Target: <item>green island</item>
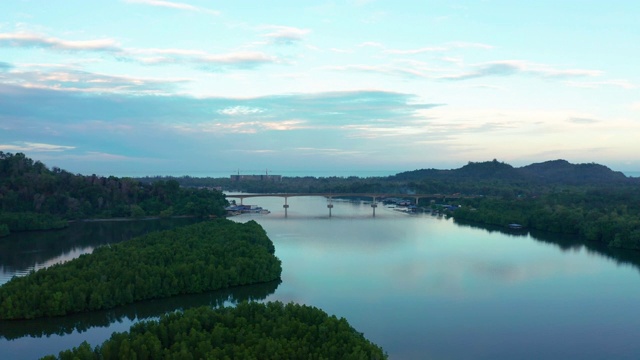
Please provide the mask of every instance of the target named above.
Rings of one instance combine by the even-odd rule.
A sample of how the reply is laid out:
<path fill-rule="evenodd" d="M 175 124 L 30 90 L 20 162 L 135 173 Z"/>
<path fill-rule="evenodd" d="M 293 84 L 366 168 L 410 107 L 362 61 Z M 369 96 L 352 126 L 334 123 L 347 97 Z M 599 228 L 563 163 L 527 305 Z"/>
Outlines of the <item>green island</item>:
<path fill-rule="evenodd" d="M 243 302 L 234 307 L 225 307 L 217 309 L 202 307 L 164 315 L 157 321 L 145 321 L 133 325 L 128 332 L 112 334 L 111 338 L 93 349 L 86 341 L 76 348 L 60 352 L 59 356 L 49 355 L 42 359 L 152 359 L 169 358 L 194 359 L 387 359 L 386 355 L 381 348 L 370 342 L 359 333 L 343 318 L 339 319 L 313 307 L 289 303 L 273 302 L 265 304 L 254 302 Z"/>
<path fill-rule="evenodd" d="M 22 277 L 15 277 L 0 288 L 0 319 L 29 319 L 111 308 L 141 300 L 173 296 L 179 294 L 200 293 L 206 291 L 270 281 L 279 279 L 281 272 L 281 262 L 274 254 L 275 250 L 273 244 L 260 225 L 253 221 L 242 224 L 225 219 L 215 219 L 192 225 L 150 234 L 117 244 L 97 248 L 94 252 L 61 264 L 57 264 Z"/>

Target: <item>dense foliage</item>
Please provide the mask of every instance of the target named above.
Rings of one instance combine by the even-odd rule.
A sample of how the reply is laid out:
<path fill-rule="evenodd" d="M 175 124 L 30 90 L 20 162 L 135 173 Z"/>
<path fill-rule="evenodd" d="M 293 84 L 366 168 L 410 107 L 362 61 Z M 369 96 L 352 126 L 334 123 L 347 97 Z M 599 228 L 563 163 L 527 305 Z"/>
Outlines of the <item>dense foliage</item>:
<path fill-rule="evenodd" d="M 62 229 L 68 226 L 68 222 L 58 217 L 48 214 L 41 214 L 30 212 L 9 212 L 5 213 L 0 213 L 0 224 L 6 226 L 8 235 L 9 232 L 30 231 L 39 230 Z M 2 232 L 0 229 L 0 236 Z"/>
<path fill-rule="evenodd" d="M 228 307 L 215 310 L 205 307 L 165 315 L 158 321 L 141 322 L 132 326 L 129 332 L 113 334 L 110 339 L 93 349 L 85 342 L 77 348 L 61 352 L 57 359 L 157 359 L 165 358 L 196 359 L 387 359 L 382 349 L 369 341 L 343 318 L 339 319 L 313 307 L 294 304 L 244 302 L 233 308 Z M 44 359 L 56 359 L 53 355 Z"/>
<path fill-rule="evenodd" d="M 124 322 L 133 323 L 138 321 L 156 319 L 165 314 L 179 309 L 184 310 L 204 306 L 212 307 L 233 306 L 245 301 L 263 301 L 275 292 L 282 280 L 275 280 L 269 282 L 240 286 L 194 294 L 187 294 L 133 303 L 111 309 L 74 314 L 55 318 L 40 318 L 23 321 L 0 321 L 0 339 L 14 340 L 25 337 L 42 338 L 54 335 L 63 336 L 74 333 L 82 333 L 100 328 L 107 328 L 115 324 Z"/>
<path fill-rule="evenodd" d="M 0 237 L 8 236 L 10 233 L 10 231 L 8 225 L 4 224 L 0 224 Z"/>
<path fill-rule="evenodd" d="M 94 252 L 62 264 L 58 264 L 22 277 L 15 277 L 0 288 L 0 319 L 14 319 L 64 315 L 71 313 L 110 308 L 140 300 L 172 296 L 178 294 L 194 293 L 279 279 L 282 263 L 274 256 L 275 248 L 260 225 L 253 221 L 242 224 L 223 219 L 218 219 L 175 229 L 153 233 L 118 244 L 97 248 Z"/>
<path fill-rule="evenodd" d="M 554 232 L 579 235 L 589 241 L 596 241 L 610 246 L 640 250 L 640 192 L 633 186 L 608 188 L 573 188 L 549 192 L 536 197 L 504 198 L 486 198 L 467 201 L 467 205 L 456 210 L 453 216 L 457 219 L 502 226 L 512 223 L 517 223 L 529 228 Z"/>
<path fill-rule="evenodd" d="M 188 215 L 205 216 L 213 215 L 221 217 L 225 213 L 224 208 L 227 204 L 223 194 L 217 190 L 190 188 L 183 188 L 175 181 L 161 181 L 151 184 L 145 183 L 129 178 L 125 178 L 75 175 L 55 167 L 51 171 L 41 162 L 32 160 L 21 153 L 14 154 L 0 152 L 0 213 L 32 213 L 53 215 L 66 219 L 128 217 Z M 9 225 L 10 231 L 15 230 Z"/>

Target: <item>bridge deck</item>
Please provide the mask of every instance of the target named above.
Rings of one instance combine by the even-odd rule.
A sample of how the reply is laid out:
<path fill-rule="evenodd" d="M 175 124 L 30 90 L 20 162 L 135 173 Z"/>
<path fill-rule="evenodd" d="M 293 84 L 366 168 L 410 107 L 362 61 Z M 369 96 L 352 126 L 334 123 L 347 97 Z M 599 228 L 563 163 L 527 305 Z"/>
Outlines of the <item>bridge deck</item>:
<path fill-rule="evenodd" d="M 261 194 L 226 194 L 226 198 L 241 198 L 239 199 L 255 197 L 282 197 L 286 198 L 288 197 L 311 196 L 321 196 L 329 198 L 346 197 L 366 197 L 375 199 L 380 198 L 418 198 L 447 198 L 451 199 L 460 198 L 470 198 L 475 196 L 465 196 L 458 194 L 413 194 L 391 193 L 265 193 Z"/>

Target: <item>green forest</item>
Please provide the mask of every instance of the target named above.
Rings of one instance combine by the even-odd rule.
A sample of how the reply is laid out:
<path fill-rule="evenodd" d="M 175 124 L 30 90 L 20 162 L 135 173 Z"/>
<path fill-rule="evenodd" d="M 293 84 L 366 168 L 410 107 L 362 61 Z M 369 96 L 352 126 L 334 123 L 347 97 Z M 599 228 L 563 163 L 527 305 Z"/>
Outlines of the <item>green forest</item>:
<path fill-rule="evenodd" d="M 118 218 L 122 217 L 141 218 L 147 216 L 221 216 L 225 214 L 224 207 L 228 204 L 220 191 L 207 189 L 181 187 L 177 181 L 159 181 L 152 184 L 144 183 L 130 178 L 104 177 L 93 175 L 88 176 L 70 173 L 57 167 L 50 169 L 39 161 L 34 161 L 21 153 L 13 154 L 0 152 L 0 236 L 16 231 L 55 229 L 61 227 L 67 220 L 94 218 Z"/>
<path fill-rule="evenodd" d="M 120 243 L 97 248 L 92 254 L 86 254 L 65 263 L 57 264 L 22 277 L 15 277 L 0 288 L 0 319 L 27 319 L 111 308 L 141 300 L 173 296 L 179 294 L 197 293 L 236 286 L 265 282 L 279 279 L 282 270 L 280 260 L 274 255 L 275 251 L 273 244 L 262 227 L 253 220 L 243 224 L 224 219 L 216 219 L 165 231 L 152 233 Z"/>
<path fill-rule="evenodd" d="M 289 303 L 273 302 L 265 304 L 254 302 L 243 302 L 234 307 L 225 307 L 217 309 L 202 307 L 164 315 L 157 321 L 140 322 L 132 326 L 129 332 L 111 334 L 111 338 L 93 349 L 85 342 L 71 350 L 62 351 L 57 357 L 50 355 L 42 359 L 159 359 L 163 358 L 178 359 L 363 359 L 387 359 L 386 355 L 381 348 L 369 341 L 343 318 L 338 319 L 314 307 Z"/>
<path fill-rule="evenodd" d="M 612 247 L 640 250 L 640 192 L 634 187 L 602 188 L 575 187 L 540 194 L 536 196 L 519 197 L 485 198 L 463 201 L 464 205 L 451 214 L 455 219 L 502 226 L 513 223 L 520 224 L 527 228 L 567 234 L 578 235 L 587 241 L 599 242 Z"/>

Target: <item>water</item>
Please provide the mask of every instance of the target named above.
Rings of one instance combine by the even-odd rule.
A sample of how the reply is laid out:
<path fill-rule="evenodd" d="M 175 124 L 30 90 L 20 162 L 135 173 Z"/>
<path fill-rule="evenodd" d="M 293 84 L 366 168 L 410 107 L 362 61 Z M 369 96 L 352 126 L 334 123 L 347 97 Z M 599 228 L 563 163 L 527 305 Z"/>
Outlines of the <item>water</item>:
<path fill-rule="evenodd" d="M 77 315 L 70 318 L 4 323 L 0 322 L 0 358 L 32 358 L 76 346 L 85 339 L 95 346 L 108 338 L 112 331 L 124 331 L 135 321 L 188 305 L 229 303 L 242 298 L 289 301 L 311 305 L 347 320 L 370 340 L 382 346 L 392 359 L 502 359 L 637 358 L 640 353 L 640 318 L 634 309 L 640 298 L 640 259 L 637 252 L 622 251 L 614 252 L 594 246 L 583 247 L 576 239 L 528 232 L 515 232 L 457 224 L 450 220 L 429 215 L 407 215 L 379 205 L 374 219 L 370 203 L 335 201 L 330 218 L 326 200 L 320 197 L 293 197 L 286 200 L 290 207 L 285 218 L 282 198 L 252 198 L 244 201 L 269 209 L 272 214 L 235 216 L 234 221 L 256 220 L 264 227 L 276 246 L 276 254 L 283 262 L 282 282 L 248 295 L 226 293 L 208 294 L 194 302 L 185 297 L 171 299 L 159 304 L 143 303 L 107 312 Z M 5 256 L 0 258 L 5 272 L 17 266 L 5 266 Z"/>

